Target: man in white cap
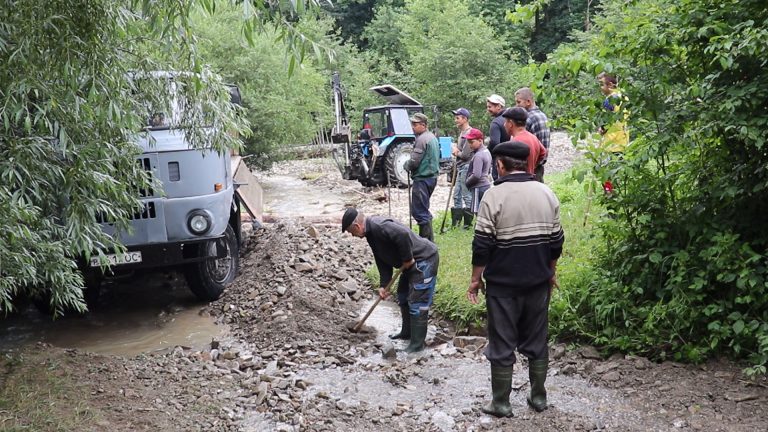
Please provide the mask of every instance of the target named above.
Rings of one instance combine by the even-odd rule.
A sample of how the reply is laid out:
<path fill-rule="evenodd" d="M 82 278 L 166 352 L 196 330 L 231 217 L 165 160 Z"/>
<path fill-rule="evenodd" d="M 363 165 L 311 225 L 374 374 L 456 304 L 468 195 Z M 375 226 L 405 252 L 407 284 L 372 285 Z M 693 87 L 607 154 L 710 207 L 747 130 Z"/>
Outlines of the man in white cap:
<path fill-rule="evenodd" d="M 505 108 L 506 103 L 504 98 L 497 94 L 493 94 L 486 98 L 486 106 L 487 112 L 491 115 L 492 119 L 490 126 L 488 138 L 489 137 L 488 149 L 492 154 L 495 146 L 502 142 L 507 142 L 510 138 L 504 127 L 505 120 L 501 115 Z M 495 163 L 492 166 L 492 175 L 494 180 L 498 178 L 497 169 Z"/>

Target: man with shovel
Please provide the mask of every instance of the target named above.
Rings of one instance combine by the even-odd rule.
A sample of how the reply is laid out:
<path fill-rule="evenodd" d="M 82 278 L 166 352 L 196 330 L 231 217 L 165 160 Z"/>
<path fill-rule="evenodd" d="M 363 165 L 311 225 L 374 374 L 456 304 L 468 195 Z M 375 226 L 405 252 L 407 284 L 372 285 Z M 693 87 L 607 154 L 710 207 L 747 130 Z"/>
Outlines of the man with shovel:
<path fill-rule="evenodd" d="M 417 235 L 406 226 L 392 219 L 379 216 L 366 217 L 363 213 L 354 208 L 348 208 L 343 215 L 341 229 L 356 237 L 365 238 L 372 250 L 380 276 L 380 286 L 385 287 L 391 280 L 394 268 L 401 268 L 401 274 L 398 283 L 397 295 L 402 317 L 402 328 L 400 332 L 389 337 L 393 339 L 411 339 L 405 351 L 409 353 L 420 351 L 425 348 L 429 309 L 432 303 L 437 277 L 439 257 L 436 245 L 430 241 Z M 390 293 L 381 287 L 378 294 L 385 300 Z"/>

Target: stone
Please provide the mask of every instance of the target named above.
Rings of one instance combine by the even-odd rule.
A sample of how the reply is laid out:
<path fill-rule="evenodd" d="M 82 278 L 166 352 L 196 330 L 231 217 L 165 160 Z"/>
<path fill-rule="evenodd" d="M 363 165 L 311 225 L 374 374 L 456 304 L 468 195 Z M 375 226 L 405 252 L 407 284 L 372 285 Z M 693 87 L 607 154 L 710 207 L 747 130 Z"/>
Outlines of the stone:
<path fill-rule="evenodd" d="M 466 348 L 470 346 L 470 345 L 476 347 L 484 346 L 486 342 L 486 338 L 478 336 L 458 336 L 453 339 L 453 343 L 455 347 L 460 348 Z"/>
<path fill-rule="evenodd" d="M 603 379 L 608 382 L 615 382 L 620 380 L 621 376 L 619 372 L 617 371 L 613 371 L 608 373 L 603 376 Z"/>
<path fill-rule="evenodd" d="M 277 291 L 278 295 L 282 296 L 286 293 L 287 289 L 285 286 L 279 286 L 276 291 Z"/>
<path fill-rule="evenodd" d="M 432 415 L 431 422 L 436 428 L 442 432 L 448 432 L 453 431 L 455 424 L 455 420 L 451 416 L 446 413 L 442 411 L 437 411 Z"/>
<path fill-rule="evenodd" d="M 553 347 L 550 355 L 552 360 L 557 360 L 561 358 L 565 355 L 566 351 L 566 347 L 563 345 L 558 344 Z"/>
<path fill-rule="evenodd" d="M 386 359 L 396 359 L 397 357 L 396 350 L 394 346 L 391 342 L 387 342 L 381 349 L 382 353 L 382 357 Z"/>
<path fill-rule="evenodd" d="M 583 346 L 579 351 L 580 354 L 583 358 L 596 360 L 600 360 L 603 358 L 602 357 L 596 348 L 592 346 Z"/>
<path fill-rule="evenodd" d="M 310 272 L 315 269 L 314 268 L 311 264 L 302 262 L 298 263 L 297 262 L 294 266 L 295 270 L 301 272 Z"/>
<path fill-rule="evenodd" d="M 320 234 L 318 230 L 314 225 L 310 225 L 307 229 L 306 231 L 307 235 L 308 235 L 313 238 L 319 238 L 320 236 Z"/>

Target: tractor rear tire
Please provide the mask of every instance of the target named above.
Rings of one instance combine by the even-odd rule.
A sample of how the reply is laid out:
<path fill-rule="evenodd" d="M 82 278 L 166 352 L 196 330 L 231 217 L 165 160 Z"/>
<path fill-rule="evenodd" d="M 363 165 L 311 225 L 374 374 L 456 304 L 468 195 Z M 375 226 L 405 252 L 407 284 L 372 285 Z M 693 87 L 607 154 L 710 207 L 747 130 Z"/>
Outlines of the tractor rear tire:
<path fill-rule="evenodd" d="M 409 182 L 408 178 L 410 174 L 405 168 L 405 164 L 410 160 L 413 149 L 413 142 L 401 142 L 388 149 L 386 154 L 385 161 L 386 173 L 391 182 L 391 186 L 402 188 L 407 188 Z"/>
<path fill-rule="evenodd" d="M 198 299 L 207 302 L 215 301 L 220 297 L 226 287 L 232 283 L 236 277 L 239 269 L 239 245 L 234 231 L 231 225 L 228 225 L 222 238 L 210 241 L 200 246 L 200 255 L 209 256 L 216 253 L 217 243 L 226 249 L 226 255 L 221 258 L 211 258 L 187 265 L 185 269 L 184 274 L 190 289 Z"/>

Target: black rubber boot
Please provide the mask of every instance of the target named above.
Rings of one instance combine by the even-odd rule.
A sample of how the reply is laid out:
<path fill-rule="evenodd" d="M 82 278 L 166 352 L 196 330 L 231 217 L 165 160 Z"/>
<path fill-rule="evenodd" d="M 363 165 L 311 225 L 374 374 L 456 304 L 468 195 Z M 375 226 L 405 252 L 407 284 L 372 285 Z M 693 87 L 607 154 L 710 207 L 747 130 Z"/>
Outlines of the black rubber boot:
<path fill-rule="evenodd" d="M 427 239 L 434 243 L 434 237 L 431 222 L 427 222 L 429 223 L 421 224 L 419 226 L 419 236 Z"/>
<path fill-rule="evenodd" d="M 411 319 L 409 308 L 406 304 L 405 306 L 400 306 L 402 325 L 400 332 L 395 334 L 390 335 L 389 338 L 394 340 L 397 339 L 402 339 L 406 340 L 411 338 Z"/>
<path fill-rule="evenodd" d="M 513 414 L 509 398 L 511 391 L 511 387 L 513 372 L 513 367 L 501 367 L 491 366 L 491 379 L 493 399 L 489 404 L 482 408 L 482 412 L 499 417 L 512 417 Z"/>
<path fill-rule="evenodd" d="M 463 210 L 465 209 L 460 208 L 456 208 L 454 207 L 450 209 L 451 211 L 451 226 L 452 228 L 456 228 L 461 222 L 463 215 Z"/>
<path fill-rule="evenodd" d="M 533 360 L 529 360 L 529 375 L 531 391 L 530 390 L 530 395 L 527 399 L 529 405 L 537 412 L 542 412 L 548 408 L 546 394 L 545 384 L 548 368 L 548 358 Z"/>
<path fill-rule="evenodd" d="M 463 229 L 467 230 L 472 228 L 473 221 L 474 217 L 474 214 L 468 209 L 463 209 L 463 218 L 464 222 L 463 225 Z"/>
<path fill-rule="evenodd" d="M 429 310 L 420 310 L 419 315 L 413 315 L 410 317 L 411 323 L 411 338 L 409 344 L 405 350 L 407 353 L 411 353 L 421 351 L 425 349 L 425 341 L 427 333 Z"/>

